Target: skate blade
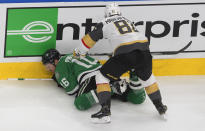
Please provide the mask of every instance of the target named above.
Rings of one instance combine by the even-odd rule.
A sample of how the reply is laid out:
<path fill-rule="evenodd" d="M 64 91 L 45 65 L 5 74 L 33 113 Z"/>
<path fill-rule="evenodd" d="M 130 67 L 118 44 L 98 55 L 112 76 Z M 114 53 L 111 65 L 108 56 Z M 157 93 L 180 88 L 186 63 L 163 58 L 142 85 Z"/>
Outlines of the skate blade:
<path fill-rule="evenodd" d="M 111 120 L 110 116 L 106 116 L 100 119 L 96 118 L 91 118 L 91 122 L 95 124 L 104 124 L 112 122 L 111 121 Z"/>
<path fill-rule="evenodd" d="M 167 121 L 168 119 L 168 118 L 167 114 L 161 114 L 160 117 L 162 120 Z"/>

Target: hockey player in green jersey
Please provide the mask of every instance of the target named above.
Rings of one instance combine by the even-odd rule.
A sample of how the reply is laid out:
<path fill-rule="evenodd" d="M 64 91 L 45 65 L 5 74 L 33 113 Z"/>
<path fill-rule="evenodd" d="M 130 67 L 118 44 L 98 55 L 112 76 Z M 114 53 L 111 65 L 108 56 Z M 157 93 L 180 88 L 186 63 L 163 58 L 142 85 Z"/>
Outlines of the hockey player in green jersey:
<path fill-rule="evenodd" d="M 64 56 L 61 56 L 59 52 L 55 49 L 49 49 L 43 54 L 42 58 L 42 62 L 45 67 L 50 71 L 54 73 L 54 79 L 58 84 L 59 85 L 64 88 L 66 92 L 70 95 L 76 95 L 75 99 L 74 104 L 78 110 L 84 110 L 88 109 L 99 102 L 98 97 L 96 91 L 96 82 L 95 77 L 101 67 L 101 65 L 98 61 L 91 57 L 87 56 L 81 58 L 77 58 L 72 55 L 73 54 L 68 54 Z M 143 103 L 146 97 L 144 89 L 141 89 L 137 91 L 135 91 L 130 88 L 129 89 L 128 83 L 123 80 L 119 80 L 121 81 L 114 82 L 110 82 L 114 96 L 116 96 L 122 100 L 124 101 L 128 101 L 135 104 L 139 104 Z M 137 78 L 131 77 L 135 79 L 136 82 Z"/>

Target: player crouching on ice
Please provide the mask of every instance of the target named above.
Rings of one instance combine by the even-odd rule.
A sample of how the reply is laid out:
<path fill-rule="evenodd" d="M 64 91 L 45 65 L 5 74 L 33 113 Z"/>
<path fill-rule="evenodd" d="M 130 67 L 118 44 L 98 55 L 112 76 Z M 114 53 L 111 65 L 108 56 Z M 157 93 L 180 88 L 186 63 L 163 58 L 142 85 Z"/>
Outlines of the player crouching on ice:
<path fill-rule="evenodd" d="M 96 74 L 100 73 L 99 72 L 100 67 L 101 69 L 101 65 L 98 61 L 91 57 L 87 56 L 81 58 L 77 58 L 72 55 L 73 54 L 68 54 L 64 56 L 61 56 L 59 52 L 55 49 L 49 49 L 43 54 L 42 58 L 42 62 L 43 64 L 47 69 L 55 74 L 53 78 L 57 82 L 59 86 L 63 87 L 69 95 L 75 95 L 75 99 L 74 104 L 77 109 L 82 110 L 86 110 L 90 108 L 94 105 L 100 102 L 97 93 L 96 78 L 95 80 Z M 110 82 L 110 86 L 112 87 L 112 94 L 113 96 L 117 96 L 119 98 L 123 101 L 128 101 L 135 104 L 140 104 L 144 102 L 146 97 L 146 96 L 145 92 L 143 88 L 138 90 L 133 90 L 129 87 L 129 83 L 125 82 L 125 80 L 120 80 L 116 82 Z M 131 75 L 132 84 L 134 82 L 138 84 L 138 80 L 136 76 Z M 136 86 L 140 87 L 140 84 Z"/>

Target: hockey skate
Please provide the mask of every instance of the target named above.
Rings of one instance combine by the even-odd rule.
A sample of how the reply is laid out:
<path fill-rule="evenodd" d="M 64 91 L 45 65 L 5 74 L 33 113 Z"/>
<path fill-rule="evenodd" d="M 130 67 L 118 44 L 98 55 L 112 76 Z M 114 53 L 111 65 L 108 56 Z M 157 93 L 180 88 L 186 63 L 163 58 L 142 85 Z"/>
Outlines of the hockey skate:
<path fill-rule="evenodd" d="M 160 115 L 161 115 L 165 114 L 167 110 L 167 106 L 162 104 L 163 105 L 158 106 L 157 109 Z"/>
<path fill-rule="evenodd" d="M 110 115 L 111 116 L 110 110 L 108 106 L 103 106 L 100 111 L 96 113 L 91 116 L 91 121 L 96 124 L 99 124 L 110 123 L 111 121 Z"/>
<path fill-rule="evenodd" d="M 158 103 L 160 104 L 156 105 L 156 108 L 158 112 L 160 115 L 160 116 L 163 120 L 167 120 L 167 114 L 165 114 L 167 110 L 167 106 L 162 104 L 163 103 Z"/>

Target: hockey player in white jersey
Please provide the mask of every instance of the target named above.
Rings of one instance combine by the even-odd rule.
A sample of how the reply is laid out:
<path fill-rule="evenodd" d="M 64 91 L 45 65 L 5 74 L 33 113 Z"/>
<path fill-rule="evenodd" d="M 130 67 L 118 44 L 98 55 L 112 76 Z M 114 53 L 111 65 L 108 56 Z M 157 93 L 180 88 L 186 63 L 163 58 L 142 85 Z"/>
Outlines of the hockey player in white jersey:
<path fill-rule="evenodd" d="M 165 113 L 167 109 L 167 106 L 163 104 L 159 88 L 155 78 L 152 72 L 152 58 L 149 47 L 149 42 L 147 38 L 136 30 L 134 24 L 129 20 L 121 15 L 120 8 L 116 3 L 112 3 L 105 6 L 105 19 L 100 23 L 98 23 L 94 30 L 85 35 L 82 39 L 82 43 L 79 47 L 74 50 L 74 55 L 78 55 L 82 56 L 86 54 L 89 50 L 91 48 L 101 39 L 108 39 L 111 44 L 116 46 L 112 56 L 102 67 L 96 76 L 97 92 L 98 97 L 100 103 L 102 107 L 100 111 L 95 114 L 94 113 L 91 117 L 94 123 L 105 123 L 110 122 L 111 111 L 110 110 L 110 104 L 111 90 L 109 85 L 109 81 L 117 81 L 122 74 L 128 71 L 130 71 L 140 79 L 142 86 L 140 87 L 145 87 L 146 92 L 156 108 L 160 115 Z M 137 83 L 131 80 L 130 87 L 134 90 L 139 90 Z"/>

